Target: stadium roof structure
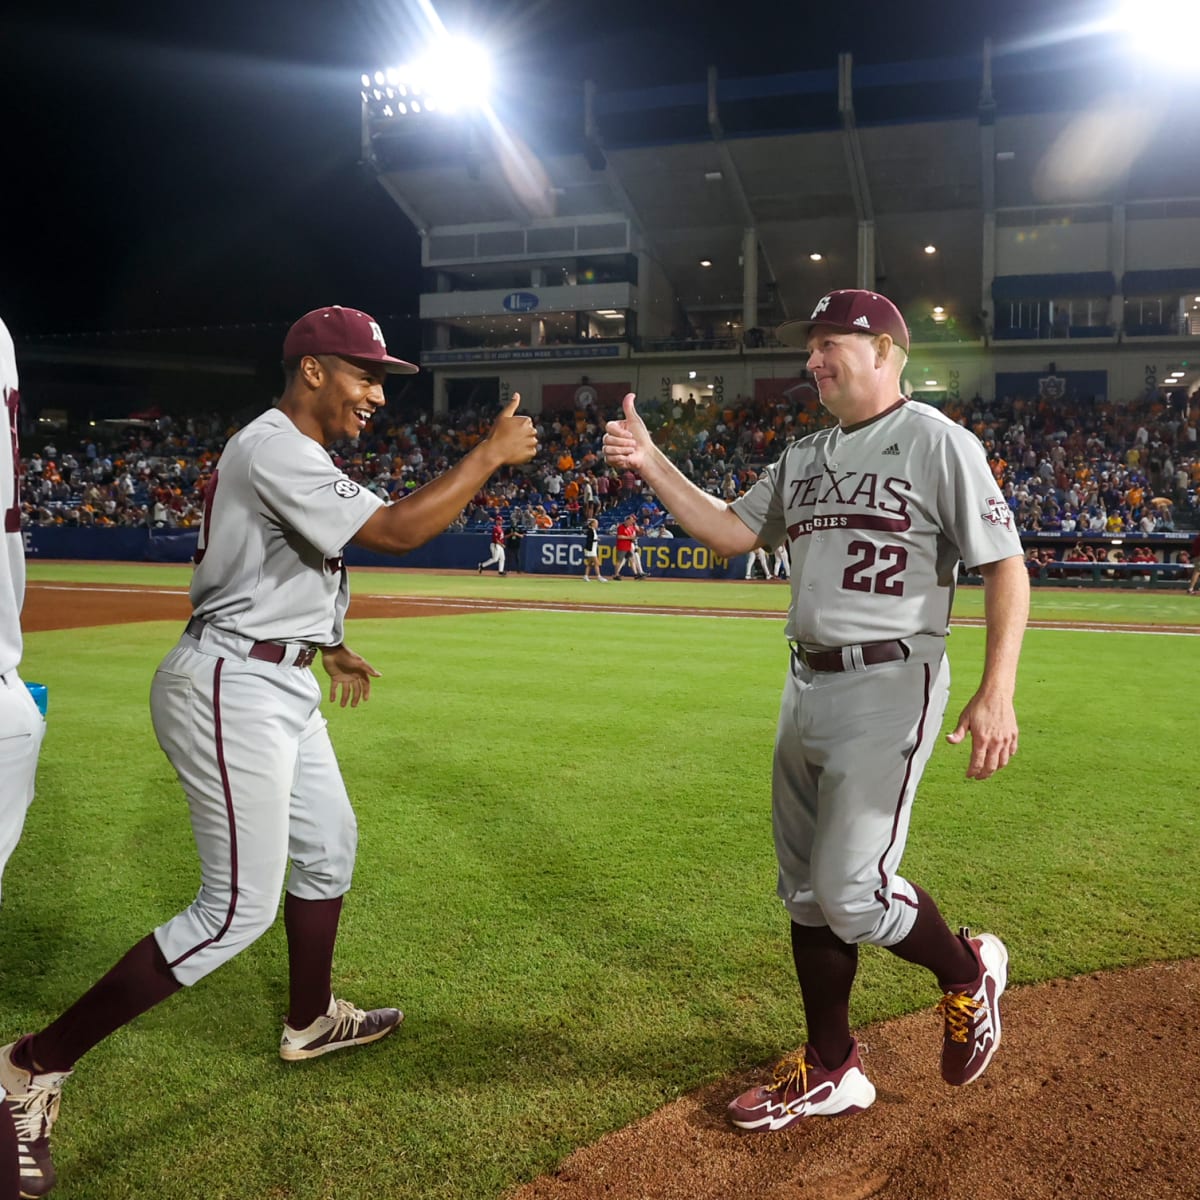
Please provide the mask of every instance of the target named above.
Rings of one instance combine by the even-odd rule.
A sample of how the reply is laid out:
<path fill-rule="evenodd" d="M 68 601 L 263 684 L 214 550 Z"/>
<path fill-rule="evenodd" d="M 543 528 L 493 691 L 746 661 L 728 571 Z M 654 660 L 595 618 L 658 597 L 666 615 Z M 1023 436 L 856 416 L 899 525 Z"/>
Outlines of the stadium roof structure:
<path fill-rule="evenodd" d="M 422 234 L 424 263 L 438 265 L 430 246 L 451 247 L 456 229 L 525 230 L 620 216 L 636 231 L 638 247 L 660 265 L 681 304 L 691 316 L 742 310 L 745 250 L 756 243 L 760 325 L 806 314 L 825 290 L 870 285 L 890 294 L 907 314 L 942 306 L 965 326 L 978 325 L 991 279 L 984 278 L 987 222 L 1088 221 L 1091 208 L 1109 213 L 1113 205 L 1174 205 L 1178 215 L 1200 214 L 1200 126 L 1176 94 L 1106 58 L 1068 46 L 998 54 L 986 43 L 974 57 L 858 67 L 844 54 L 835 68 L 748 79 L 719 79 L 715 71 L 693 84 L 608 92 L 533 87 L 519 102 L 497 103 L 488 120 L 430 114 L 422 121 L 389 119 L 364 91 L 363 154 L 382 184 Z M 478 243 L 463 261 L 484 262 Z"/>

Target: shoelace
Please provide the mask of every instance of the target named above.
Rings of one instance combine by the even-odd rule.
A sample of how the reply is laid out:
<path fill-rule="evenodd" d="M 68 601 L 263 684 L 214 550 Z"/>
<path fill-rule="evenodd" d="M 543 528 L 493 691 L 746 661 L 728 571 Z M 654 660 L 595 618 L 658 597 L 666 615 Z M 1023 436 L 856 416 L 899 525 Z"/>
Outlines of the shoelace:
<path fill-rule="evenodd" d="M 345 1035 L 355 1035 L 365 1019 L 366 1013 L 345 1000 L 337 999 L 335 1003 L 335 1024 L 330 1033 L 330 1040 L 336 1040 Z"/>
<path fill-rule="evenodd" d="M 774 1069 L 772 1083 L 766 1085 L 766 1090 L 773 1093 L 785 1090 L 790 1084 L 798 1084 L 801 1096 L 807 1092 L 807 1075 L 810 1068 L 804 1051 L 800 1050 L 787 1056 L 778 1063 Z"/>
<path fill-rule="evenodd" d="M 970 1025 L 975 1016 L 985 1006 L 968 993 L 945 993 L 937 1005 L 937 1010 L 944 1018 L 951 1040 L 961 1043 L 967 1042 Z"/>
<path fill-rule="evenodd" d="M 47 1136 L 58 1117 L 61 1098 L 61 1086 L 47 1086 L 31 1081 L 24 1094 L 17 1096 L 10 1095 L 7 1100 L 19 1141 L 26 1144 Z"/>

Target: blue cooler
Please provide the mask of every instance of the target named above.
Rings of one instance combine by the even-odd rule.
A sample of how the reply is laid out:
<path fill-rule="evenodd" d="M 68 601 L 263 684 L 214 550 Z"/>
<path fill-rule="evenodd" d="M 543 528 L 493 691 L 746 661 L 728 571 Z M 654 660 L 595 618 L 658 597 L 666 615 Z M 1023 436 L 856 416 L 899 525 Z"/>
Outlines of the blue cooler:
<path fill-rule="evenodd" d="M 43 717 L 47 715 L 48 701 L 48 686 L 40 683 L 27 683 L 26 685 Z"/>

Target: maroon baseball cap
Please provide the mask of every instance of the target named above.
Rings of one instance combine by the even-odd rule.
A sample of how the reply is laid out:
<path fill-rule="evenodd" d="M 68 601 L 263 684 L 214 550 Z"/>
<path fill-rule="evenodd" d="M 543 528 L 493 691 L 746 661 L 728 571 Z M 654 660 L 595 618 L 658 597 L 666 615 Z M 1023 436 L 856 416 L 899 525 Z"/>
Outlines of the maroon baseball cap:
<path fill-rule="evenodd" d="M 283 362 L 295 361 L 304 356 L 333 355 L 358 361 L 382 364 L 387 372 L 393 374 L 411 374 L 419 372 L 418 366 L 388 355 L 385 341 L 379 325 L 372 317 L 361 311 L 340 306 L 331 306 L 310 311 L 292 325 L 285 338 L 283 348 Z"/>
<path fill-rule="evenodd" d="M 907 353 L 910 345 L 909 331 L 898 309 L 888 298 L 874 292 L 857 289 L 842 289 L 827 294 L 817 303 L 810 318 L 787 321 L 776 328 L 776 337 L 786 345 L 804 347 L 812 328 L 817 325 L 827 325 L 840 330 L 876 335 L 886 333 Z"/>

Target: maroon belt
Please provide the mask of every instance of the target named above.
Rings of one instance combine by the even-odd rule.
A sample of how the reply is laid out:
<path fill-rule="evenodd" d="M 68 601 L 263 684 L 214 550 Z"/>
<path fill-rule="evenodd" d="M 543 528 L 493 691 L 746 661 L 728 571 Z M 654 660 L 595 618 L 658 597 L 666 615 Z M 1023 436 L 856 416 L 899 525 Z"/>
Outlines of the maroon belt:
<path fill-rule="evenodd" d="M 852 647 L 822 651 L 807 651 L 801 645 L 792 644 L 793 657 L 813 672 L 834 673 L 847 670 L 845 651 L 857 649 L 861 652 L 861 660 L 864 665 L 875 665 L 888 662 L 907 660 L 909 653 L 908 647 L 902 641 L 895 640 L 885 642 L 864 644 L 856 648 Z"/>
<path fill-rule="evenodd" d="M 268 641 L 253 642 L 246 657 L 278 665 L 282 663 L 293 647 L 287 643 Z M 310 666 L 314 660 L 317 652 L 317 647 L 306 647 L 297 653 L 291 665 L 303 668 Z M 187 635 L 199 640 L 206 623 L 202 618 L 192 617 L 184 631 Z"/>

